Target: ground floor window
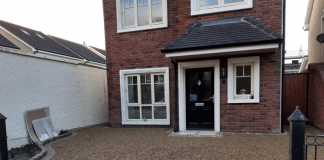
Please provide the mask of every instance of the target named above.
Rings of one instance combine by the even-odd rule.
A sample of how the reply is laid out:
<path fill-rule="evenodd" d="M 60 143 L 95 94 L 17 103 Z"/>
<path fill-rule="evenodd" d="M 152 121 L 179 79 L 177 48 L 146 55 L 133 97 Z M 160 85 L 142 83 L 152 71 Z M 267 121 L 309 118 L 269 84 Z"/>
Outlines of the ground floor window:
<path fill-rule="evenodd" d="M 232 58 L 228 60 L 228 102 L 231 103 L 258 103 L 259 101 L 260 72 L 259 70 L 260 66 L 259 57 L 245 57 L 243 58 Z"/>
<path fill-rule="evenodd" d="M 123 124 L 156 125 L 164 125 L 169 124 L 169 93 L 168 68 L 152 68 L 148 69 L 144 69 L 126 70 L 121 71 L 121 90 L 122 108 Z"/>

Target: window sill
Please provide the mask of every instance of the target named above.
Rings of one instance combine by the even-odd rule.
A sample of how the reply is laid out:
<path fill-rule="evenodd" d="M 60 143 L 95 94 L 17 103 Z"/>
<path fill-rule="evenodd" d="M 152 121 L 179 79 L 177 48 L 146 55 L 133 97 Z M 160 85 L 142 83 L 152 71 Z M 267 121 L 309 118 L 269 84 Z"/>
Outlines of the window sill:
<path fill-rule="evenodd" d="M 260 103 L 259 99 L 228 99 L 228 103 L 231 104 L 241 104 L 252 103 L 256 103 L 254 104 Z"/>
<path fill-rule="evenodd" d="M 123 125 L 170 125 L 170 121 L 168 120 L 145 120 L 147 121 L 141 120 L 125 120 L 127 121 L 123 121 L 122 124 Z"/>
<path fill-rule="evenodd" d="M 191 10 L 191 16 L 201 15 L 215 13 L 225 12 L 232 11 L 247 9 L 249 9 L 253 8 L 253 4 L 251 3 L 245 3 L 247 4 L 236 5 L 232 5 L 220 7 L 208 8 L 195 10 Z"/>
<path fill-rule="evenodd" d="M 167 28 L 168 26 L 168 24 L 167 23 L 163 23 L 161 24 L 156 24 L 144 26 L 136 27 L 132 27 L 123 29 L 119 28 L 121 29 L 117 29 L 117 33 L 124 33 L 131 32 L 142 31 L 156 29 L 163 28 Z"/>

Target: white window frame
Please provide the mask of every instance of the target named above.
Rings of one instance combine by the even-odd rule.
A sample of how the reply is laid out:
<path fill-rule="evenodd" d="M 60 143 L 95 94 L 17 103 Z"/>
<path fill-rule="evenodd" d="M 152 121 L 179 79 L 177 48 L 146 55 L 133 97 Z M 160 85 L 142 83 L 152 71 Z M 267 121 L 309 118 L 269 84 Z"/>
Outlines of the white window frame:
<path fill-rule="evenodd" d="M 122 124 L 125 125 L 170 125 L 170 103 L 169 94 L 170 96 L 169 89 L 169 68 L 167 67 L 163 67 L 161 68 L 151 68 L 139 69 L 121 70 L 120 73 L 120 80 L 121 102 L 122 120 Z M 142 74 L 144 73 L 150 73 L 152 78 L 155 76 L 153 75 L 158 75 L 162 74 L 164 75 L 165 103 L 155 103 L 155 98 L 154 92 L 152 95 L 154 98 L 152 100 L 152 105 L 148 104 L 147 106 L 152 106 L 152 117 L 154 113 L 154 106 L 166 106 L 166 119 L 128 119 L 128 97 L 127 92 L 128 94 L 127 88 L 128 90 L 127 83 L 127 77 L 136 74 Z M 141 84 L 140 79 L 138 79 L 138 86 L 142 85 Z M 138 98 L 140 99 L 142 94 L 138 94 Z M 152 79 L 151 80 L 151 84 L 153 83 L 154 85 L 154 79 Z M 132 103 L 132 105 L 136 106 L 139 102 L 136 104 Z M 142 93 L 139 90 L 138 93 Z M 152 88 L 155 87 L 151 85 Z M 141 87 L 138 87 L 138 91 L 139 89 Z"/>
<path fill-rule="evenodd" d="M 219 133 L 221 130 L 221 122 L 220 117 L 221 119 L 220 100 L 220 64 L 219 60 L 202 60 L 204 61 L 200 61 L 184 62 L 178 63 L 178 104 L 179 110 L 178 114 L 179 118 L 179 131 L 183 133 L 189 132 L 188 131 L 186 125 L 187 121 L 186 116 L 186 82 L 185 80 L 186 74 L 185 70 L 188 69 L 200 68 L 213 67 L 214 69 L 214 132 Z"/>
<path fill-rule="evenodd" d="M 324 33 L 324 15 L 322 16 L 321 17 L 321 33 Z"/>
<path fill-rule="evenodd" d="M 117 25 L 117 33 L 132 32 L 137 31 L 148 30 L 153 29 L 164 28 L 168 27 L 168 21 L 167 4 L 167 0 L 162 0 L 162 22 L 158 23 L 152 23 L 152 19 L 151 5 L 151 0 L 147 0 L 149 1 L 149 11 L 150 9 L 149 18 L 149 24 L 147 25 L 142 26 L 138 26 L 137 8 L 137 0 L 134 0 L 134 12 L 135 24 L 134 26 L 130 26 L 126 28 L 125 29 L 122 25 L 122 11 L 121 0 L 116 0 L 116 7 Z"/>
<path fill-rule="evenodd" d="M 224 0 L 218 0 L 218 4 L 217 5 L 202 7 L 200 7 L 200 0 L 191 0 L 191 14 L 192 16 L 197 15 L 201 15 L 206 14 L 223 12 L 230 11 L 245 9 L 253 8 L 253 0 L 244 0 L 243 2 L 239 2 L 235 3 L 225 4 Z"/>
<path fill-rule="evenodd" d="M 227 90 L 228 96 L 228 103 L 260 103 L 260 59 L 259 55 L 254 57 L 233 58 L 228 59 L 228 83 L 227 87 L 228 91 Z M 251 72 L 251 77 L 252 81 L 251 86 L 251 92 L 253 92 L 253 98 L 252 100 L 250 95 L 236 95 L 236 81 L 235 74 L 236 74 L 235 70 L 237 69 L 234 67 L 238 65 L 252 65 Z"/>

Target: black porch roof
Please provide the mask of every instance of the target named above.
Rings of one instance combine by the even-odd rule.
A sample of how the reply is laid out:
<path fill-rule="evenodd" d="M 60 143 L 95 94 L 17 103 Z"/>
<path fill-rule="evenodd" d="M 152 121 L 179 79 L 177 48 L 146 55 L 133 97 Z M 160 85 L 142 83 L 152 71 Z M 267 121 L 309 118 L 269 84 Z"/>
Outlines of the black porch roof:
<path fill-rule="evenodd" d="M 165 53 L 202 49 L 220 48 L 227 47 L 247 45 L 263 44 L 268 43 L 280 42 L 281 37 L 265 27 L 260 21 L 253 17 L 239 17 L 237 18 L 233 18 L 221 20 L 209 21 L 203 21 L 194 23 L 188 30 L 185 34 L 180 37 L 173 42 L 169 44 L 163 49 L 161 51 Z"/>

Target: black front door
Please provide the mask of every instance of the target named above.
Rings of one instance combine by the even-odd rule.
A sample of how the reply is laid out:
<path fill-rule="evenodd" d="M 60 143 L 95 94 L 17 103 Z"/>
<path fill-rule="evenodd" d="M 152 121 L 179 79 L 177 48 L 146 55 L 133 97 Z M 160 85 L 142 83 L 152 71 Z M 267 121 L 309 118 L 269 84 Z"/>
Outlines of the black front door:
<path fill-rule="evenodd" d="M 186 70 L 186 126 L 188 130 L 210 129 L 214 129 L 214 104 L 213 100 L 214 92 L 214 68 L 201 68 L 199 69 L 190 69 Z"/>

